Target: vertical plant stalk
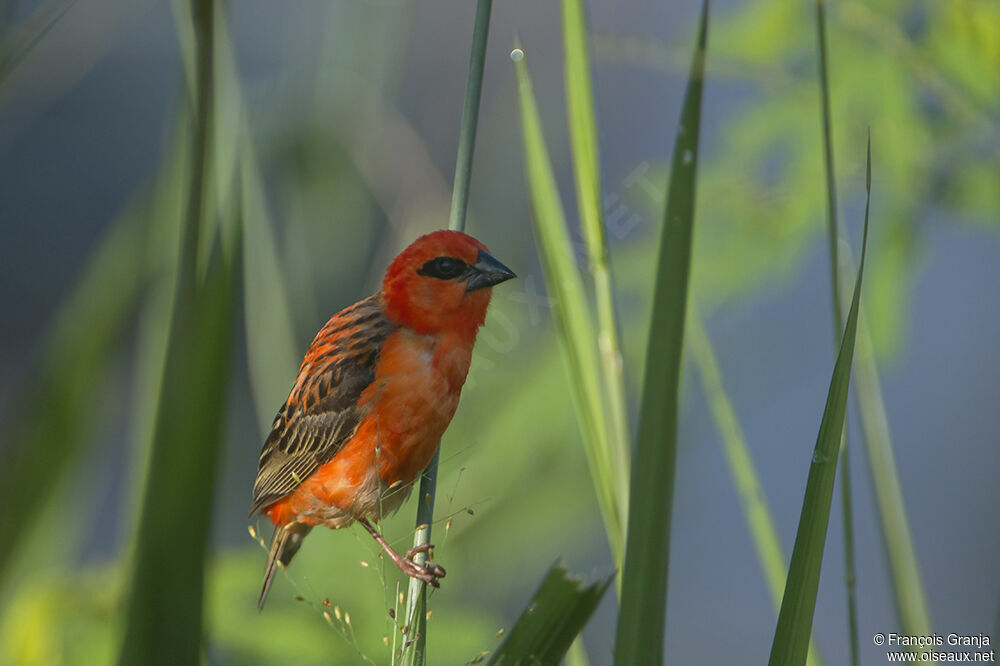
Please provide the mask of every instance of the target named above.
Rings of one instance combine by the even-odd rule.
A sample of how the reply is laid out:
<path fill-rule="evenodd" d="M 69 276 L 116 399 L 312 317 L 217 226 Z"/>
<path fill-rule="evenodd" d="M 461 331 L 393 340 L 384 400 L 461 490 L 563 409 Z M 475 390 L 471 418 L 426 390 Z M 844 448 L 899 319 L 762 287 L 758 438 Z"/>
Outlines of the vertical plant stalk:
<path fill-rule="evenodd" d="M 820 88 L 821 98 L 821 115 L 823 134 L 825 176 L 827 199 L 827 228 L 831 270 L 834 277 L 831 285 L 834 298 L 832 304 L 836 339 L 841 337 L 843 330 L 843 314 L 841 310 L 840 284 L 837 278 L 839 267 L 839 231 L 832 136 L 831 102 L 829 92 L 824 0 L 815 0 L 818 39 Z"/>
<path fill-rule="evenodd" d="M 701 380 L 702 387 L 721 437 L 728 466 L 739 496 L 745 519 L 755 545 L 759 562 L 775 609 L 780 609 L 787 573 L 787 562 L 769 505 L 732 402 L 725 389 L 714 348 L 705 330 L 701 314 L 696 304 L 692 301 L 689 311 L 687 334 L 689 347 Z M 811 641 L 806 666 L 822 666 L 823 661 L 815 641 Z"/>
<path fill-rule="evenodd" d="M 477 0 L 469 65 L 459 140 L 449 229 L 464 231 L 467 215 L 469 191 L 480 103 L 492 4 L 492 0 Z M 420 666 L 426 660 L 426 583 L 412 577 L 408 584 L 405 618 L 406 635 L 402 657 L 403 666 Z M 422 475 L 419 487 L 414 547 L 430 543 L 439 459 L 439 449 Z M 415 563 L 422 566 L 426 563 L 427 553 L 419 553 L 414 556 Z"/>
<path fill-rule="evenodd" d="M 831 103 L 829 89 L 825 15 L 825 0 L 816 0 L 816 22 L 819 57 L 819 70 L 827 200 L 827 225 L 830 262 L 834 337 L 835 341 L 841 337 L 844 329 L 839 273 L 839 230 L 832 135 Z M 840 449 L 841 483 L 841 506 L 843 518 L 845 572 L 850 653 L 852 666 L 859 666 L 859 648 L 857 618 L 856 575 L 851 474 L 848 436 L 846 426 L 843 431 Z"/>
<path fill-rule="evenodd" d="M 417 579 L 409 578 L 405 612 L 405 632 L 401 663 L 405 666 L 416 666 L 426 662 L 426 583 Z M 429 543 L 436 495 L 437 471 L 439 460 L 439 447 L 421 478 L 418 497 L 418 503 L 414 542 L 417 545 Z M 414 561 L 423 566 L 426 562 L 426 553 L 420 553 L 414 556 Z"/>
<path fill-rule="evenodd" d="M 612 464 L 617 510 L 620 516 L 628 516 L 628 492 L 631 450 L 626 404 L 623 363 L 614 304 L 614 288 L 606 239 L 602 201 L 603 193 L 599 154 L 599 146 L 586 20 L 582 0 L 562 0 L 563 16 L 567 113 L 581 226 L 588 251 L 589 268 L 594 280 L 598 327 L 597 340 L 601 369 L 603 408 L 607 415 L 606 447 Z M 614 563 L 620 572 L 623 564 L 620 558 Z"/>
<path fill-rule="evenodd" d="M 696 184 L 702 96 L 704 84 L 708 28 L 708 0 L 703 1 L 698 36 L 676 137 L 654 290 L 637 448 L 632 468 L 625 565 L 614 658 L 616 666 L 646 665 L 655 666 L 663 662 L 672 503 L 675 479 L 677 432 L 681 368 L 696 197 Z"/>
<path fill-rule="evenodd" d="M 473 156 L 477 131 L 489 28 L 493 0 L 478 0 L 475 16 L 469 66 L 460 131 L 449 225 L 450 230 L 463 231 L 466 223 Z"/>
<path fill-rule="evenodd" d="M 866 202 L 861 258 L 853 292 L 852 300 L 829 388 L 825 407 L 811 462 L 790 565 L 769 660 L 769 666 L 799 666 L 805 662 L 809 645 L 835 482 L 854 352 L 868 235 L 871 183 L 871 155 L 869 138 L 867 155 Z"/>

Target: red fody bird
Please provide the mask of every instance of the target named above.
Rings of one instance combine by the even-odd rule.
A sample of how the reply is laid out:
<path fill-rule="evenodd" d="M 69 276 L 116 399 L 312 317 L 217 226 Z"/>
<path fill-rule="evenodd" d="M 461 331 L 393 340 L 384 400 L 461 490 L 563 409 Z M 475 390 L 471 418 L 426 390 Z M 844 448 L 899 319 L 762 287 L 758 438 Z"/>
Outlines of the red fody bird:
<path fill-rule="evenodd" d="M 513 272 L 488 253 L 486 246 L 470 236 L 456 231 L 439 231 L 420 237 L 395 258 L 387 270 L 379 292 L 335 314 L 319 332 L 306 353 L 288 398 L 278 412 L 261 453 L 250 514 L 262 511 L 275 525 L 258 607 L 262 609 L 278 563 L 286 567 L 313 526 L 324 525 L 335 530 L 359 521 L 404 573 L 436 586 L 445 569 L 431 562 L 421 568 L 410 558 L 430 546 L 397 555 L 372 524 L 397 510 L 409 494 L 413 482 L 428 465 L 456 409 L 469 367 L 477 332 L 484 321 L 493 286 L 516 276 Z"/>

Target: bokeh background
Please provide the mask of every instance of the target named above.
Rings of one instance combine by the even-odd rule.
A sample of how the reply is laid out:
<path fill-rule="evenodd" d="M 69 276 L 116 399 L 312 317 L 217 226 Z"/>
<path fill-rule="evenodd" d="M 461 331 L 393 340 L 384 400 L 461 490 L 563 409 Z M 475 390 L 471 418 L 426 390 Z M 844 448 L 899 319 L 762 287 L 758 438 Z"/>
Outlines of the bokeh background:
<path fill-rule="evenodd" d="M 863 305 L 872 329 L 902 486 L 936 631 L 997 634 L 1000 576 L 999 420 L 1000 382 L 1000 7 L 988 0 L 832 0 L 828 12 L 833 128 L 841 217 L 851 244 L 858 249 L 864 190 L 865 131 L 871 126 L 873 148 L 872 229 Z M 299 355 L 329 315 L 375 290 L 388 259 L 420 233 L 446 226 L 474 6 L 441 0 L 301 1 L 290 3 L 230 1 L 224 11 L 233 62 L 221 117 L 239 151 L 253 150 L 262 186 L 258 202 L 287 297 L 289 329 Z M 458 414 L 443 443 L 435 542 L 449 579 L 431 596 L 430 663 L 462 663 L 495 646 L 556 557 L 590 578 L 610 572 L 611 561 L 592 490 L 531 232 L 510 48 L 517 34 L 530 62 L 548 139 L 574 230 L 575 216 L 566 136 L 559 3 L 501 0 L 494 8 L 468 228 L 521 277 L 497 290 Z M 56 359 L 77 358 L 92 321 L 77 315 L 123 285 L 87 278 L 123 219 L 150 223 L 170 215 L 185 99 L 182 31 L 171 3 L 140 0 L 4 1 L 0 9 L 0 464 L 12 469 L 25 419 L 59 419 L 65 405 L 31 389 Z M 728 0 L 712 5 L 693 285 L 786 549 L 790 551 L 832 365 L 821 124 L 812 2 Z M 87 664 L 112 662 L 120 641 L 122 600 L 148 442 L 151 352 L 162 335 L 166 240 L 154 230 L 141 247 L 137 268 L 151 276 L 112 323 L 111 344 L 81 387 L 72 446 L 52 446 L 53 472 L 31 480 L 39 490 L 0 573 L 0 664 Z M 240 315 L 215 503 L 205 602 L 209 663 L 386 663 L 397 577 L 362 531 L 314 532 L 260 615 L 254 606 L 266 553 L 247 534 L 246 511 L 262 438 L 297 369 L 297 357 L 263 375 L 251 369 L 272 328 Z M 660 213 L 698 3 L 590 2 L 605 200 L 633 417 L 637 410 Z M 666 641 L 671 664 L 764 663 L 776 620 L 700 384 L 689 371 L 682 412 Z M 899 630 L 865 455 L 851 418 L 862 661 L 882 663 L 871 635 Z M 813 632 L 830 664 L 848 659 L 841 523 L 835 500 Z M 610 594 L 583 633 L 592 664 L 610 664 L 617 604 Z M 385 527 L 391 542 L 409 542 L 415 508 L 410 503 Z M 347 634 L 323 621 L 324 597 L 352 615 Z M 247 345 L 246 326 L 266 338 Z"/>

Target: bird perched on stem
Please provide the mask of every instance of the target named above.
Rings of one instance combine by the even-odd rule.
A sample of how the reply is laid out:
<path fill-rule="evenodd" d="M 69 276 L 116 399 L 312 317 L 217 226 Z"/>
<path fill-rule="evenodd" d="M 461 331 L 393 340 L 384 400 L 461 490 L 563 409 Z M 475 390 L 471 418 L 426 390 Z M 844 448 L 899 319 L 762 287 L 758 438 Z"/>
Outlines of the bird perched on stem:
<path fill-rule="evenodd" d="M 416 565 L 411 556 L 430 548 L 411 549 L 401 556 L 390 547 L 373 524 L 397 510 L 409 494 L 413 483 L 431 460 L 456 409 L 469 367 L 477 332 L 484 321 L 493 286 L 516 276 L 489 253 L 482 242 L 457 231 L 438 231 L 420 237 L 396 257 L 387 269 L 379 292 L 335 314 L 319 332 L 306 353 L 289 396 L 279 410 L 260 456 L 250 515 L 260 511 L 275 524 L 258 607 L 262 608 L 278 564 L 286 567 L 313 526 L 324 525 L 334 530 L 358 522 L 372 535 L 402 572 L 437 587 L 445 572 L 438 564 Z"/>

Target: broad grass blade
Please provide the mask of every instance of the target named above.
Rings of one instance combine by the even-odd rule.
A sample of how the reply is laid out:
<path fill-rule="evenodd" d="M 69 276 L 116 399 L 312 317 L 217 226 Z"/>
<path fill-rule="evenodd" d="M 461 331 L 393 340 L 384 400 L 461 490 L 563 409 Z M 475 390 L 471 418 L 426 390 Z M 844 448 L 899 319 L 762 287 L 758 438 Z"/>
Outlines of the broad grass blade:
<path fill-rule="evenodd" d="M 193 0 L 190 13 L 195 29 L 197 80 L 188 194 L 181 246 L 181 260 L 161 394 L 156 416 L 142 509 L 124 615 L 125 634 L 119 662 L 123 664 L 197 663 L 201 659 L 204 564 L 223 422 L 230 361 L 233 349 L 232 333 L 238 281 L 239 233 L 234 224 L 227 229 L 236 236 L 222 240 L 209 255 L 203 279 L 198 273 L 198 260 L 206 207 L 214 85 L 214 30 L 215 8 L 213 2 Z"/>
<path fill-rule="evenodd" d="M 541 664 L 559 664 L 573 642 L 593 613 L 613 579 L 613 575 L 588 585 L 572 575 L 561 562 L 555 562 L 503 643 L 487 663 L 492 666 L 531 666 Z"/>
<path fill-rule="evenodd" d="M 870 201 L 871 163 L 869 139 L 867 165 L 867 195 L 861 258 L 845 329 L 836 362 L 811 464 L 796 538 L 768 666 L 797 666 L 805 663 L 809 642 L 835 481 L 856 337 L 859 305 L 867 244 Z"/>
<path fill-rule="evenodd" d="M 178 301 L 172 326 L 162 393 L 158 411 L 135 553 L 135 562 L 126 608 L 126 634 L 120 664 L 197 663 L 201 648 L 203 571 L 215 481 L 215 471 L 221 439 L 232 344 L 232 327 L 236 297 L 234 289 L 236 265 L 234 258 L 223 258 L 220 253 L 210 265 L 204 284 L 196 288 L 192 298 L 182 298 Z"/>
<path fill-rule="evenodd" d="M 683 344 L 695 207 L 698 148 L 707 41 L 709 2 L 705 0 L 702 7 L 697 42 L 685 95 L 674 151 L 654 290 L 637 447 L 632 469 L 628 535 L 614 663 L 620 666 L 639 664 L 654 666 L 663 662 L 672 498 L 674 490 L 678 410 Z"/>

